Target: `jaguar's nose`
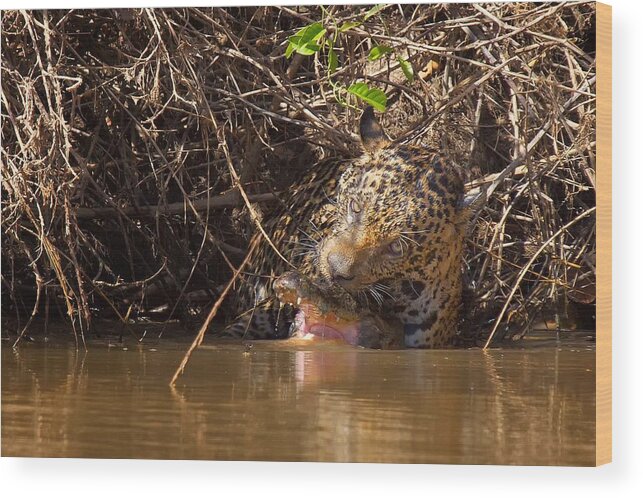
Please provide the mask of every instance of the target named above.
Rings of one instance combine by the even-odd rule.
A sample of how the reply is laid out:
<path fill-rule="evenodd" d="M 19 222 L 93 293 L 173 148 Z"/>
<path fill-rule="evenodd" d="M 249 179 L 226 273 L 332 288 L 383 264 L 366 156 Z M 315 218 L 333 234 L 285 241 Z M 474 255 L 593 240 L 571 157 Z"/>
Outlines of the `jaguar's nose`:
<path fill-rule="evenodd" d="M 341 285 L 354 280 L 355 276 L 353 270 L 352 261 L 348 258 L 340 253 L 331 253 L 327 256 L 327 260 L 331 279 Z"/>

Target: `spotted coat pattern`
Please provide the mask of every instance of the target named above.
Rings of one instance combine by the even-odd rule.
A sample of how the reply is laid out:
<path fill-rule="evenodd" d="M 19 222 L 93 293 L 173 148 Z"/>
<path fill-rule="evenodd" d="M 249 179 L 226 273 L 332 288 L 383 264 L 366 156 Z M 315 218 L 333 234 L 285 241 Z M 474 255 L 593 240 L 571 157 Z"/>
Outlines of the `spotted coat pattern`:
<path fill-rule="evenodd" d="M 360 129 L 365 154 L 349 165 L 342 165 L 315 172 L 293 191 L 284 213 L 270 227 L 273 240 L 297 269 L 312 279 L 331 281 L 342 286 L 373 312 L 396 318 L 404 327 L 406 347 L 431 348 L 448 346 L 456 334 L 461 303 L 462 285 L 461 267 L 464 236 L 468 217 L 463 205 L 463 184 L 459 170 L 445 154 L 421 146 L 392 144 L 368 108 L 363 114 Z M 257 247 L 257 269 L 248 273 L 255 277 L 245 280 L 255 297 L 247 300 L 254 308 L 227 330 L 230 335 L 258 338 L 286 337 L 289 315 L 278 316 L 271 290 L 271 281 L 289 268 L 266 243 Z"/>

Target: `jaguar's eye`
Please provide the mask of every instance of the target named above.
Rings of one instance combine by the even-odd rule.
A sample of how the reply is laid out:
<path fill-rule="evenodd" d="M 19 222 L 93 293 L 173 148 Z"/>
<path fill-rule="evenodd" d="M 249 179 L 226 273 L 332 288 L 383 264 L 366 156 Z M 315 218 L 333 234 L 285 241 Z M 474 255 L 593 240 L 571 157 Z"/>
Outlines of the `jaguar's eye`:
<path fill-rule="evenodd" d="M 361 206 L 355 199 L 351 199 L 349 203 L 349 210 L 350 214 L 357 214 L 361 212 Z"/>
<path fill-rule="evenodd" d="M 399 257 L 403 255 L 403 247 L 402 242 L 398 239 L 389 244 L 388 246 L 388 250 L 389 254 L 395 257 Z"/>

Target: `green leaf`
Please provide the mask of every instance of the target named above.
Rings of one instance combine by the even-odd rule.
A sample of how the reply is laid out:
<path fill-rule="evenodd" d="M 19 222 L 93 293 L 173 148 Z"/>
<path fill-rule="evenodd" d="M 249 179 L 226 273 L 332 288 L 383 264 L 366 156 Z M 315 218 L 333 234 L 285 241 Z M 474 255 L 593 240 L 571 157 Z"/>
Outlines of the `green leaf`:
<path fill-rule="evenodd" d="M 304 42 L 310 42 L 318 40 L 326 31 L 320 21 L 312 24 L 301 29 L 295 36 L 301 36 Z"/>
<path fill-rule="evenodd" d="M 291 42 L 290 41 L 286 49 L 285 55 L 288 60 L 292 55 L 292 54 L 295 50 L 295 45 Z"/>
<path fill-rule="evenodd" d="M 340 28 L 339 27 L 339 32 L 341 33 L 358 26 L 362 24 L 362 22 L 360 21 L 355 21 L 351 22 L 344 22 Z"/>
<path fill-rule="evenodd" d="M 320 50 L 321 46 L 316 43 L 319 39 L 323 37 L 326 32 L 321 23 L 315 23 L 301 29 L 294 35 L 289 38 L 289 43 L 285 55 L 289 59 L 293 52 L 296 52 L 303 55 L 311 55 Z"/>
<path fill-rule="evenodd" d="M 330 73 L 334 73 L 337 69 L 338 65 L 338 58 L 336 53 L 331 45 L 328 52 L 328 68 Z"/>
<path fill-rule="evenodd" d="M 364 16 L 364 20 L 368 20 L 371 16 L 372 17 L 385 8 L 389 6 L 388 4 L 377 4 L 367 11 L 367 12 Z"/>
<path fill-rule="evenodd" d="M 377 88 L 371 88 L 365 83 L 354 83 L 348 88 L 348 92 L 371 105 L 378 111 L 383 112 L 386 110 L 387 102 L 387 98 L 384 92 Z"/>
<path fill-rule="evenodd" d="M 386 54 L 393 52 L 392 48 L 385 45 L 377 45 L 370 50 L 368 57 L 368 61 L 374 61 L 379 59 Z"/>
<path fill-rule="evenodd" d="M 299 43 L 291 41 L 292 50 L 289 45 L 288 49 L 287 47 L 286 55 L 289 59 L 293 52 L 296 52 L 302 55 L 308 56 L 320 51 L 321 46 L 316 43 L 312 42 L 306 43 Z"/>
<path fill-rule="evenodd" d="M 407 60 L 406 60 L 401 57 L 399 55 L 397 59 L 405 76 L 409 83 L 412 83 L 414 80 L 414 72 L 412 64 Z"/>

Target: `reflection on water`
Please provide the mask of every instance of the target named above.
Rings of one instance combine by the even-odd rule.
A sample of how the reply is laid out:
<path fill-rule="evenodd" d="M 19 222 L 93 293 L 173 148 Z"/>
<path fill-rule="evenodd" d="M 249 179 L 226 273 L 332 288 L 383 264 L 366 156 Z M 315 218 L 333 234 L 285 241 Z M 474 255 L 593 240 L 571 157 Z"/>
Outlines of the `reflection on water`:
<path fill-rule="evenodd" d="M 574 349 L 553 347 L 527 350 L 369 351 L 338 347 L 302 346 L 274 343 L 256 343 L 249 353 L 242 346 L 226 344 L 205 346 L 196 352 L 174 391 L 166 386 L 185 349 L 184 345 L 131 346 L 126 350 L 91 344 L 87 353 L 58 345 L 26 344 L 16 351 L 2 344 L 2 456 L 40 456 L 248 460 L 402 462 L 592 465 L 595 441 L 594 350 L 586 345 Z"/>

